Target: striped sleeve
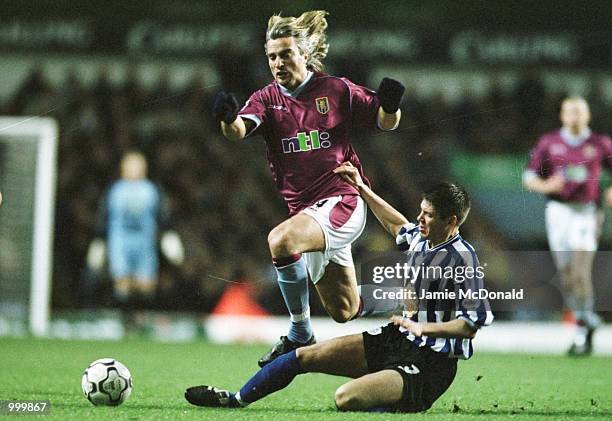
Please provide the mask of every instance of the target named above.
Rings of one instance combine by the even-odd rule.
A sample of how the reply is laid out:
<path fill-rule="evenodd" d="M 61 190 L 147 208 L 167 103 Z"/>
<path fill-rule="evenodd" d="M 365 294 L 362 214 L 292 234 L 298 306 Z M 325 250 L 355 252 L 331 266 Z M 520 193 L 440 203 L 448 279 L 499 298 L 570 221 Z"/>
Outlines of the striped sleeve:
<path fill-rule="evenodd" d="M 403 252 L 409 250 L 410 246 L 413 241 L 419 234 L 418 226 L 412 223 L 408 223 L 402 227 L 396 237 L 396 244 L 399 250 Z"/>
<path fill-rule="evenodd" d="M 484 289 L 484 271 L 479 262 L 474 250 L 470 246 L 466 246 L 465 249 L 457 250 L 456 262 L 454 268 L 457 297 L 456 318 L 462 319 L 469 323 L 472 327 L 478 329 L 491 324 L 494 318 L 488 299 L 477 299 L 478 291 Z"/>

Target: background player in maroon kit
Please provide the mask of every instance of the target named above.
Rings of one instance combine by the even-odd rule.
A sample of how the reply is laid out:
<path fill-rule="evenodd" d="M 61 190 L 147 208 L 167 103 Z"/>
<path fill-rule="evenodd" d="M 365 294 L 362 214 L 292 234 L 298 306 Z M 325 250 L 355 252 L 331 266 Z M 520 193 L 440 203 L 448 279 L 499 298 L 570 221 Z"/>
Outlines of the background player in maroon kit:
<path fill-rule="evenodd" d="M 546 209 L 546 226 L 549 244 L 561 277 L 567 304 L 575 313 L 578 326 L 576 337 L 569 353 L 573 355 L 585 355 L 591 353 L 593 332 L 600 320 L 593 310 L 594 301 L 591 271 L 603 217 L 596 207 L 600 201 L 600 181 L 603 167 L 612 170 L 612 141 L 608 136 L 592 133 L 588 126 L 590 119 L 590 110 L 586 101 L 579 97 L 571 97 L 563 100 L 560 117 L 563 127 L 559 130 L 543 135 L 534 149 L 524 176 L 524 186 L 530 190 L 544 194 L 549 198 Z M 607 187 L 603 199 L 608 206 L 612 206 L 612 187 Z"/>
<path fill-rule="evenodd" d="M 290 350 L 315 342 L 310 324 L 308 294 L 308 276 L 315 285 L 324 307 L 334 320 L 343 323 L 360 314 L 360 302 L 350 245 L 361 233 L 365 225 L 366 206 L 356 189 L 332 171 L 343 162 L 351 162 L 363 175 L 360 162 L 350 142 L 354 130 L 372 129 L 393 130 L 399 125 L 400 114 L 399 107 L 404 90 L 400 82 L 387 78 L 383 79 L 377 93 L 347 80 L 322 73 L 322 61 L 327 55 L 325 11 L 309 11 L 296 18 L 273 15 L 268 22 L 265 50 L 274 81 L 252 95 L 241 110 L 233 94 L 222 91 L 215 97 L 214 112 L 225 138 L 234 141 L 255 134 L 261 134 L 266 142 L 268 162 L 279 191 L 288 205 L 290 218 L 273 229 L 268 236 L 269 247 L 278 276 L 278 282 L 291 316 L 291 330 L 259 361 L 260 367 Z"/>

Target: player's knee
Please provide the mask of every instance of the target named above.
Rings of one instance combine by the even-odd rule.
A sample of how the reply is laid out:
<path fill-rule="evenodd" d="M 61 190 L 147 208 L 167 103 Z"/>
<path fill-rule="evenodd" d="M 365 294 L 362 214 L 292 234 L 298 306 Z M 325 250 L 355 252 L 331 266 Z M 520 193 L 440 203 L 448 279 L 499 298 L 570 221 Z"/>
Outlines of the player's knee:
<path fill-rule="evenodd" d="M 571 278 L 574 284 L 578 287 L 583 287 L 589 283 L 590 283 L 590 278 L 588 274 L 583 271 L 576 271 L 572 273 Z"/>
<path fill-rule="evenodd" d="M 345 323 L 353 319 L 357 312 L 359 307 L 357 303 L 353 303 L 348 300 L 329 306 L 326 308 L 329 314 L 335 322 L 340 323 Z"/>
<path fill-rule="evenodd" d="M 301 347 L 296 350 L 296 356 L 301 368 L 307 372 L 316 371 L 317 363 L 319 359 L 318 345 L 313 345 L 311 346 Z"/>
<path fill-rule="evenodd" d="M 575 293 L 579 293 L 583 288 L 583 279 L 581 275 L 575 272 L 571 272 L 567 279 L 567 288 Z"/>
<path fill-rule="evenodd" d="M 364 409 L 361 400 L 351 390 L 346 384 L 341 386 L 336 390 L 335 397 L 335 402 L 338 410 L 345 411 L 351 411 Z"/>
<path fill-rule="evenodd" d="M 340 323 L 345 323 L 349 321 L 353 318 L 355 312 L 351 312 L 350 309 L 344 308 L 340 308 L 342 309 L 334 309 L 330 311 L 329 310 L 330 315 L 335 322 Z"/>
<path fill-rule="evenodd" d="M 291 234 L 289 230 L 281 226 L 278 226 L 271 230 L 268 236 L 268 244 L 273 257 L 276 257 L 296 253 L 293 249 L 293 242 Z"/>

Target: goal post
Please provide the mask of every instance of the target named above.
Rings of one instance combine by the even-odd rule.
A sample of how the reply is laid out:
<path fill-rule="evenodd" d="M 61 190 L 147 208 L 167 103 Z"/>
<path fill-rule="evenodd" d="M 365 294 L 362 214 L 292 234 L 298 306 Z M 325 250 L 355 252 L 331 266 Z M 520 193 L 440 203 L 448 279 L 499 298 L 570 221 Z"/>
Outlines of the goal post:
<path fill-rule="evenodd" d="M 58 127 L 54 119 L 46 117 L 0 117 L 0 189 L 4 195 L 0 213 L 0 320 L 9 334 L 25 330 L 36 336 L 45 336 L 48 331 L 50 308 L 56 179 L 57 165 Z"/>

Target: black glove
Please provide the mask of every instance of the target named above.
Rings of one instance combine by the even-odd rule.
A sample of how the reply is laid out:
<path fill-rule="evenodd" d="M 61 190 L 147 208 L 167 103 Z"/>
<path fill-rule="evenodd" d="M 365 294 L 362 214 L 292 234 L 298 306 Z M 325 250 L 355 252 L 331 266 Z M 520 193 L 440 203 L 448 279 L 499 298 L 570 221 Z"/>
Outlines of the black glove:
<path fill-rule="evenodd" d="M 381 82 L 378 91 L 378 96 L 380 104 L 384 112 L 388 114 L 394 114 L 399 108 L 405 89 L 401 82 L 390 78 L 384 77 Z"/>
<path fill-rule="evenodd" d="M 222 121 L 227 124 L 231 124 L 236 120 L 238 113 L 239 109 L 239 105 L 237 100 L 233 93 L 228 92 L 224 91 L 219 91 L 215 96 L 213 107 L 213 111 L 216 121 Z"/>

